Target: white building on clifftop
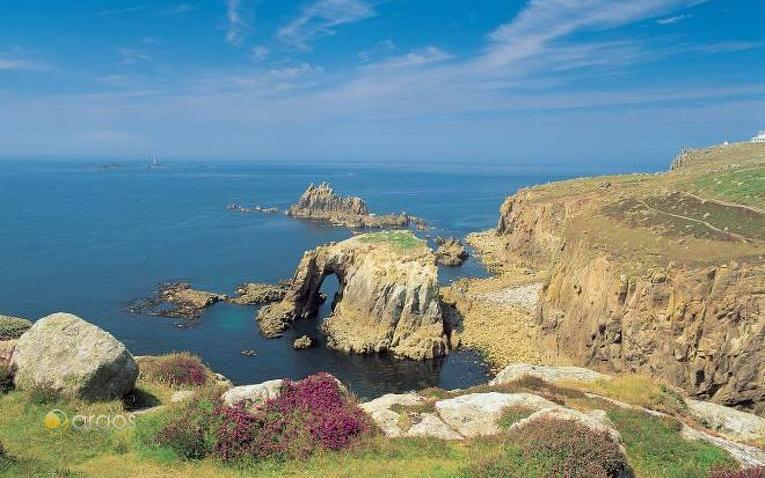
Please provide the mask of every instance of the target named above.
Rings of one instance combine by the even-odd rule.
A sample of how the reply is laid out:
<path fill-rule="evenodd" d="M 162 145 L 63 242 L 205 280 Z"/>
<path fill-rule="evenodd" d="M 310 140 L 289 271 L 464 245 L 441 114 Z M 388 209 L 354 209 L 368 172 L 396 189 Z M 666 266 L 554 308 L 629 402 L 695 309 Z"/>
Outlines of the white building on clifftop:
<path fill-rule="evenodd" d="M 753 143 L 765 143 L 765 130 L 760 130 L 757 135 L 752 138 L 751 141 Z"/>

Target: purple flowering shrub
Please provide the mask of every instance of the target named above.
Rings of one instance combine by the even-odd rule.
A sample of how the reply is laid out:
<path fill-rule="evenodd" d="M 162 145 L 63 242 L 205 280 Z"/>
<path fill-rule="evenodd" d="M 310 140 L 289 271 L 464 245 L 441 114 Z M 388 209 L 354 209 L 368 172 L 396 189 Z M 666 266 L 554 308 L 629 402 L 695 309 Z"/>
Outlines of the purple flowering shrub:
<path fill-rule="evenodd" d="M 145 358 L 139 362 L 139 366 L 141 373 L 146 379 L 173 387 L 196 386 L 202 386 L 208 383 L 209 377 L 209 372 L 207 368 L 198 357 L 188 353 L 184 352 L 182 353 L 174 353 L 156 357 Z"/>
<path fill-rule="evenodd" d="M 241 405 L 220 408 L 216 411 L 219 421 L 215 454 L 225 460 L 246 457 L 264 458 L 271 457 L 295 458 L 304 457 L 319 448 L 337 450 L 350 446 L 353 440 L 371 428 L 368 417 L 352 401 L 340 387 L 335 378 L 324 372 L 297 382 L 285 381 L 280 395 L 267 401 L 255 411 L 248 411 Z"/>
<path fill-rule="evenodd" d="M 765 467 L 759 466 L 736 470 L 726 469 L 720 469 L 712 471 L 710 475 L 711 478 L 765 478 Z"/>

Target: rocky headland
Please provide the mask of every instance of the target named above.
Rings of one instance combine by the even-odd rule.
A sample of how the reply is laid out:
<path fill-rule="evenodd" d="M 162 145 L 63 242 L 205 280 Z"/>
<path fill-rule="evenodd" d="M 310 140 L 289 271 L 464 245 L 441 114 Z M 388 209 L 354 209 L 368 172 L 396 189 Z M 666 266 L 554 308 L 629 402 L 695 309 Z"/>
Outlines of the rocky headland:
<path fill-rule="evenodd" d="M 339 290 L 333 301 L 332 315 L 323 322 L 322 329 L 327 336 L 328 346 L 343 351 L 362 354 L 388 352 L 397 356 L 415 359 L 433 358 L 448 353 L 448 338 L 438 294 L 437 270 L 434 253 L 408 230 L 371 233 L 360 235 L 338 243 L 321 246 L 305 253 L 291 281 L 291 286 L 283 301 L 261 308 L 257 320 L 265 336 L 279 336 L 294 320 L 315 316 L 321 300 L 319 291 L 323 281 L 328 275 L 335 274 L 339 283 Z"/>
<path fill-rule="evenodd" d="M 262 283 L 245 283 L 238 286 L 235 291 L 235 295 L 228 298 L 230 302 L 241 305 L 256 305 L 272 303 L 283 299 L 290 287 L 289 281 L 282 281 L 276 284 Z"/>
<path fill-rule="evenodd" d="M 290 207 L 286 214 L 293 217 L 325 221 L 337 226 L 353 228 L 404 228 L 412 225 L 421 229 L 428 227 L 424 220 L 404 213 L 383 214 L 379 215 L 371 212 L 363 199 L 357 197 L 339 196 L 328 183 L 324 182 L 316 186 L 311 183 L 295 204 Z"/>
<path fill-rule="evenodd" d="M 496 230 L 468 238 L 484 260 L 498 273 L 494 286 L 482 280 L 460 285 L 465 293 L 455 298 L 454 290 L 446 290 L 463 309 L 466 331 L 479 319 L 469 309 L 483 306 L 497 312 L 501 306 L 526 317 L 522 330 L 515 331 L 509 342 L 528 336 L 540 363 L 573 363 L 611 373 L 641 373 L 665 380 L 697 398 L 765 413 L 765 260 L 765 219 L 762 180 L 765 169 L 765 144 L 739 144 L 683 152 L 673 163 L 671 172 L 653 175 L 642 174 L 578 179 L 524 189 L 508 198 L 502 206 Z M 492 304 L 491 296 L 523 296 L 519 289 L 539 282 L 537 300 L 532 309 L 511 303 Z M 481 298 L 481 288 L 489 287 L 490 296 Z"/>

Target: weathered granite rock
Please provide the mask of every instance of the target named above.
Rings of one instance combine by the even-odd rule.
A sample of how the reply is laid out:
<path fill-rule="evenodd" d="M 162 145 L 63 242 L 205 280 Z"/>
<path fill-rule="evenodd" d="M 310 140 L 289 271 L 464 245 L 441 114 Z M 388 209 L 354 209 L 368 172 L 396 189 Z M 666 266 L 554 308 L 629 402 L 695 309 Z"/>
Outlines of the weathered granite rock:
<path fill-rule="evenodd" d="M 281 378 L 251 385 L 236 386 L 224 392 L 221 397 L 225 405 L 232 406 L 240 402 L 244 402 L 249 406 L 256 405 L 266 400 L 277 397 L 280 393 L 284 382 Z"/>
<path fill-rule="evenodd" d="M 458 266 L 464 263 L 468 257 L 468 253 L 464 244 L 454 237 L 444 238 L 439 237 L 434 240 L 438 246 L 435 253 L 437 262 L 442 265 L 449 266 Z"/>
<path fill-rule="evenodd" d="M 511 393 L 487 392 L 485 393 L 472 393 L 449 399 L 437 401 L 435 407 L 440 417 L 446 423 L 460 434 L 466 437 L 471 437 L 483 435 L 492 435 L 499 432 L 498 422 L 507 407 L 521 407 L 536 410 L 559 407 L 558 405 L 541 397 L 527 393 Z"/>
<path fill-rule="evenodd" d="M 18 338 L 32 326 L 32 322 L 26 319 L 16 317 L 0 315 L 0 341 L 9 340 Z"/>
<path fill-rule="evenodd" d="M 710 402 L 686 399 L 686 403 L 694 416 L 708 427 L 725 434 L 731 435 L 738 439 L 747 440 L 761 439 L 765 437 L 765 418 Z"/>
<path fill-rule="evenodd" d="M 303 335 L 295 340 L 292 347 L 296 350 L 303 350 L 311 348 L 314 344 L 314 340 L 307 335 Z"/>
<path fill-rule="evenodd" d="M 462 440 L 464 437 L 453 430 L 435 414 L 431 413 L 423 413 L 419 415 L 419 422 L 408 429 L 403 435 L 409 437 L 431 437 L 446 440 Z"/>
<path fill-rule="evenodd" d="M 492 385 L 498 385 L 518 380 L 526 376 L 535 377 L 550 382 L 568 381 L 585 382 L 593 382 L 599 380 L 606 380 L 610 378 L 608 375 L 602 374 L 589 369 L 577 367 L 563 366 L 546 366 L 518 363 L 509 365 L 501 370 L 490 383 Z"/>
<path fill-rule="evenodd" d="M 325 245 L 305 253 L 291 281 L 292 286 L 282 302 L 263 307 L 257 316 L 262 332 L 267 336 L 278 335 L 298 318 L 307 318 L 316 314 L 320 301 L 319 291 L 325 277 L 333 273 L 337 276 L 339 288 L 333 302 L 333 313 L 322 325 L 329 347 L 352 353 L 374 353 L 389 352 L 397 356 L 420 360 L 448 354 L 448 341 L 438 294 L 437 269 L 432 251 L 409 231 L 392 231 L 360 235 L 336 244 Z"/>
<path fill-rule="evenodd" d="M 615 429 L 613 425 L 604 413 L 586 414 L 573 409 L 559 406 L 554 406 L 539 410 L 527 417 L 511 425 L 510 429 L 516 429 L 528 426 L 532 426 L 535 421 L 541 419 L 548 419 L 570 421 L 574 421 L 587 427 L 593 430 L 607 433 L 613 442 L 619 444 L 621 439 L 620 433 Z"/>
<path fill-rule="evenodd" d="M 334 225 L 355 228 L 400 228 L 407 227 L 414 219 L 405 213 L 397 214 L 376 215 L 370 212 L 364 200 L 357 197 L 346 197 L 336 194 L 329 184 L 325 182 L 317 186 L 311 184 L 299 199 L 297 203 L 291 206 L 287 212 L 289 216 L 327 221 Z M 418 228 L 422 228 L 425 222 L 417 217 L 414 222 Z"/>
<path fill-rule="evenodd" d="M 73 315 L 64 313 L 55 313 L 39 320 L 18 340 L 11 361 L 15 371 L 14 381 L 17 388 L 24 390 L 36 387 L 43 387 L 55 390 L 67 396 L 91 401 L 112 399 L 120 397 L 133 388 L 138 375 L 138 366 L 125 346 L 104 330 Z"/>
<path fill-rule="evenodd" d="M 239 285 L 235 291 L 235 296 L 228 299 L 232 303 L 243 305 L 255 305 L 272 303 L 282 300 L 289 288 L 289 283 L 284 281 L 277 284 L 257 283 L 247 283 Z"/>
<path fill-rule="evenodd" d="M 425 398 L 415 393 L 406 393 L 404 394 L 387 394 L 368 402 L 361 404 L 360 408 L 370 415 L 379 428 L 382 430 L 385 435 L 392 438 L 401 436 L 402 432 L 400 425 L 400 414 L 392 410 L 394 406 L 412 407 L 425 402 Z"/>

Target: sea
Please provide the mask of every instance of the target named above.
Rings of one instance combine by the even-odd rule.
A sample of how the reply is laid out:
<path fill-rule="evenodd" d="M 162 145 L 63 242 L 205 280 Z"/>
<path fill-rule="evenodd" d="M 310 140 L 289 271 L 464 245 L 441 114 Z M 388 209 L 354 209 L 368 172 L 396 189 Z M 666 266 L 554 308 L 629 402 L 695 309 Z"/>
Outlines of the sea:
<path fill-rule="evenodd" d="M 122 162 L 102 166 L 95 161 L 7 160 L 0 162 L 0 314 L 36 319 L 61 311 L 75 314 L 115 335 L 135 355 L 189 351 L 237 384 L 256 383 L 275 378 L 299 379 L 322 370 L 334 374 L 363 399 L 433 386 L 449 389 L 480 384 L 490 378 L 490 370 L 478 352 L 461 348 L 440 359 L 419 362 L 390 357 L 350 355 L 325 348 L 318 326 L 330 313 L 328 300 L 314 319 L 301 320 L 280 339 L 265 339 L 259 332 L 255 319 L 257 307 L 218 303 L 206 309 L 198 320 L 191 321 L 130 313 L 128 307 L 137 300 L 151 296 L 160 282 L 181 280 L 190 282 L 194 288 L 229 294 L 242 282 L 274 282 L 291 277 L 304 251 L 352 236 L 349 229 L 274 214 L 244 213 L 227 210 L 228 203 L 286 209 L 312 183 L 328 181 L 339 194 L 363 197 L 374 212 L 402 212 L 425 218 L 434 229 L 416 234 L 431 241 L 436 236 L 458 236 L 495 227 L 501 202 L 519 188 L 571 176 L 547 167 L 539 171 L 506 167 L 414 167 L 403 164 L 295 164 L 230 162 L 168 162 L 152 169 L 147 162 Z M 472 258 L 459 268 L 440 267 L 439 279 L 444 285 L 462 277 L 482 277 L 488 273 Z M 320 340 L 319 346 L 303 351 L 292 350 L 293 340 L 304 333 Z M 323 291 L 332 298 L 338 284 L 333 275 L 323 284 Z M 255 350 L 254 356 L 243 356 L 242 350 Z"/>

